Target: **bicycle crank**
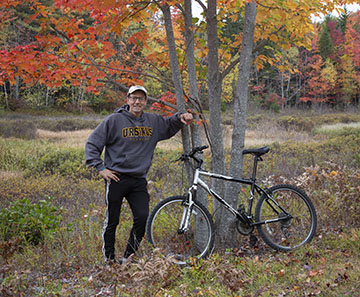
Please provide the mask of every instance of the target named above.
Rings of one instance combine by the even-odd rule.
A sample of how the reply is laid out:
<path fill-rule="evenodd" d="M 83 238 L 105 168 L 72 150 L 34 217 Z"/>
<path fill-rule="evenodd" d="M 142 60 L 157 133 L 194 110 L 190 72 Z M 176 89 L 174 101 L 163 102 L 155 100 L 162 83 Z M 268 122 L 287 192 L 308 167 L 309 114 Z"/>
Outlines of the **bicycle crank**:
<path fill-rule="evenodd" d="M 236 226 L 239 233 L 243 235 L 248 235 L 252 233 L 254 229 L 254 226 L 252 225 L 246 224 L 242 222 L 239 220 L 238 219 Z"/>

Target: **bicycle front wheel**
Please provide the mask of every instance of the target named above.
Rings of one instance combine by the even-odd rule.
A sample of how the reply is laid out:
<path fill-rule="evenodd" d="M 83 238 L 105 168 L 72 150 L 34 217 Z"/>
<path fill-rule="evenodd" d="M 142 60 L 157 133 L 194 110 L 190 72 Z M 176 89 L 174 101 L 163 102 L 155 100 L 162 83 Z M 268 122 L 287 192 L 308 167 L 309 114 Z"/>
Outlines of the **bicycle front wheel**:
<path fill-rule="evenodd" d="M 287 251 L 301 246 L 311 241 L 314 236 L 317 224 L 317 218 L 315 209 L 310 199 L 305 192 L 291 185 L 278 185 L 272 187 L 267 190 L 268 196 L 264 194 L 260 197 L 255 210 L 255 219 L 256 223 L 261 223 L 257 225 L 258 231 L 263 240 L 271 247 L 277 250 L 282 250 Z"/>
<path fill-rule="evenodd" d="M 181 264 L 185 264 L 193 258 L 199 259 L 207 256 L 212 251 L 214 244 L 214 227 L 212 218 L 209 212 L 202 204 L 195 202 L 191 210 L 187 204 L 185 196 L 173 196 L 165 199 L 156 205 L 149 216 L 146 227 L 146 235 L 147 239 L 154 247 L 159 249 L 162 254 L 173 257 L 175 263 Z M 186 229 L 181 228 L 181 224 L 190 210 L 188 225 Z"/>

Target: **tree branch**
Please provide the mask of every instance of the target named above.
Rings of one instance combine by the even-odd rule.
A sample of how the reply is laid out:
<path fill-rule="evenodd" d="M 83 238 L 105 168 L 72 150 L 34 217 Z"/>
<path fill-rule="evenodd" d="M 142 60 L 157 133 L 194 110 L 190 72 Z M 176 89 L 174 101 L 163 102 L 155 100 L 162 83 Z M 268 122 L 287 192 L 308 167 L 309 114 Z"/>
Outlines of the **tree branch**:
<path fill-rule="evenodd" d="M 76 60 L 66 57 L 63 56 L 50 51 L 46 51 L 50 54 L 59 57 L 63 59 L 80 65 L 87 66 L 97 66 L 101 68 L 104 68 L 113 70 L 121 72 L 137 74 L 143 76 L 149 77 L 154 79 L 168 86 L 169 87 L 173 88 L 173 86 L 166 81 L 163 80 L 153 75 L 145 73 L 139 71 L 129 70 L 113 67 L 106 65 L 99 64 L 94 61 L 95 62 L 90 63 L 80 62 Z"/>
<path fill-rule="evenodd" d="M 205 4 L 200 0 L 195 0 L 202 8 L 204 11 L 205 13 L 207 10 L 207 8 Z"/>
<path fill-rule="evenodd" d="M 223 80 L 229 73 L 240 61 L 240 57 L 238 57 L 238 58 L 232 61 L 225 69 L 221 74 L 221 80 Z"/>
<path fill-rule="evenodd" d="M 256 1 L 257 5 L 261 6 L 268 9 L 278 9 L 278 7 L 267 6 L 261 3 L 261 1 Z"/>
<path fill-rule="evenodd" d="M 80 51 L 90 60 L 91 64 L 88 64 L 94 66 L 99 70 L 97 71 L 99 71 L 104 73 L 107 79 L 107 82 L 114 84 L 119 87 L 120 91 L 127 92 L 128 88 L 123 85 L 112 79 L 108 73 L 103 69 L 102 68 L 106 66 L 104 66 L 96 63 L 94 59 L 88 55 L 81 49 L 76 45 L 74 46 Z M 178 107 L 174 105 L 156 98 L 152 97 L 147 97 L 152 101 L 157 102 L 163 104 L 172 108 L 178 111 Z M 57 29 L 54 24 L 51 24 L 51 28 L 55 31 L 54 32 L 58 34 L 64 38 L 69 41 L 71 41 L 71 39 L 65 34 Z M 126 71 L 129 72 L 135 73 L 134 71 Z M 110 68 L 109 66 L 106 67 Z M 141 74 L 143 73 L 138 73 Z"/>
<path fill-rule="evenodd" d="M 261 48 L 265 46 L 268 41 L 268 39 L 264 39 L 260 41 L 254 48 L 252 52 L 253 54 L 260 50 Z M 274 35 L 278 33 L 285 28 L 285 25 L 282 25 L 278 30 L 274 31 L 271 33 L 270 34 L 270 35 Z"/>

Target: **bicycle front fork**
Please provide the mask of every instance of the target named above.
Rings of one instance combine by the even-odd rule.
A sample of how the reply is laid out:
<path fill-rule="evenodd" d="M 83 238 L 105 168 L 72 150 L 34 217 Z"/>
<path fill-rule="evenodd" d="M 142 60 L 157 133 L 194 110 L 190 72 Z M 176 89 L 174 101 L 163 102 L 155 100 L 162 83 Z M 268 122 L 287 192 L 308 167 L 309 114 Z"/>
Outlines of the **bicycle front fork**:
<path fill-rule="evenodd" d="M 183 202 L 184 208 L 182 217 L 179 228 L 177 233 L 179 234 L 183 234 L 185 232 L 189 229 L 190 219 L 190 217 L 192 210 L 194 202 L 193 203 L 192 199 L 187 199 L 187 200 Z"/>

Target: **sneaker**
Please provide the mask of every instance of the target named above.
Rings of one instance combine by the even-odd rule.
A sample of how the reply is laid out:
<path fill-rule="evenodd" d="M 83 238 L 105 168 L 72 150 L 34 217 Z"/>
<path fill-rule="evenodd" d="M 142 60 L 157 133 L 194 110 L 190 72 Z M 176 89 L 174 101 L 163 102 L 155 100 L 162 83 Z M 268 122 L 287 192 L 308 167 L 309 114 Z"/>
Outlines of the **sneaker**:
<path fill-rule="evenodd" d="M 121 265 L 126 263 L 126 262 L 128 258 L 123 257 L 119 262 L 120 265 L 121 263 Z"/>
<path fill-rule="evenodd" d="M 119 263 L 116 259 L 112 258 L 107 258 L 105 261 L 105 265 L 110 266 L 114 265 L 115 264 L 119 264 Z"/>

